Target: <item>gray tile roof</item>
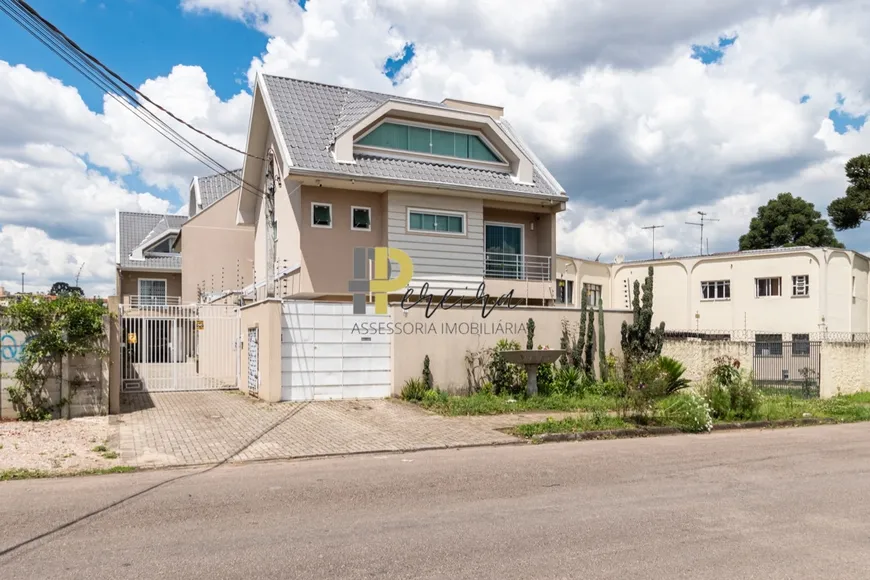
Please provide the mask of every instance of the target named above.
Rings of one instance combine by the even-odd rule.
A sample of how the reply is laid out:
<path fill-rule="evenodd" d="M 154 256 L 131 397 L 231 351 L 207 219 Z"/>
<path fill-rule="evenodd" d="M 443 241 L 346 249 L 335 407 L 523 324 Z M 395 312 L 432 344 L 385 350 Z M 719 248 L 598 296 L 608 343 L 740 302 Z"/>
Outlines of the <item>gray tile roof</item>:
<path fill-rule="evenodd" d="M 242 168 L 227 172 L 216 174 L 210 176 L 197 178 L 201 201 L 201 209 L 204 210 L 224 197 L 241 185 L 241 178 Z"/>
<path fill-rule="evenodd" d="M 441 163 L 386 158 L 367 155 L 355 155 L 356 164 L 339 164 L 334 161 L 330 149 L 338 135 L 389 100 L 447 108 L 439 103 L 425 101 L 268 75 L 263 75 L 264 83 L 295 167 L 311 170 L 345 174 L 349 177 L 373 177 L 470 187 L 484 188 L 512 193 L 523 193 L 532 195 L 565 196 L 564 192 L 556 181 L 521 141 L 505 121 L 497 120 L 512 140 L 533 159 L 534 167 L 534 185 L 515 183 L 507 173 Z"/>
<path fill-rule="evenodd" d="M 187 220 L 187 216 L 170 215 L 134 212 L 118 212 L 118 238 L 121 268 L 133 270 L 140 268 L 154 269 L 181 270 L 181 255 L 175 256 L 146 256 L 145 260 L 131 260 L 131 255 L 134 250 L 147 240 L 153 239 L 169 229 L 179 228 Z"/>

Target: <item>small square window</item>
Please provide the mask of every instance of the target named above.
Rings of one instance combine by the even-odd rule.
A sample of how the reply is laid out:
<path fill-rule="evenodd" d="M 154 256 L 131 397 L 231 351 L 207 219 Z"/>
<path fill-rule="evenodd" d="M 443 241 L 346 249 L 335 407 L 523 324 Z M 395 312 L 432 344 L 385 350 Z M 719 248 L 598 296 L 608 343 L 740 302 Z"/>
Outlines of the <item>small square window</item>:
<path fill-rule="evenodd" d="M 312 214 L 311 212 L 312 220 L 311 225 L 313 227 L 332 228 L 332 209 L 331 204 L 313 202 L 312 205 Z"/>
<path fill-rule="evenodd" d="M 807 275 L 792 276 L 793 286 L 793 296 L 809 296 L 809 281 Z"/>
<path fill-rule="evenodd" d="M 351 207 L 351 230 L 370 231 L 371 229 L 371 212 L 370 208 L 362 207 Z"/>

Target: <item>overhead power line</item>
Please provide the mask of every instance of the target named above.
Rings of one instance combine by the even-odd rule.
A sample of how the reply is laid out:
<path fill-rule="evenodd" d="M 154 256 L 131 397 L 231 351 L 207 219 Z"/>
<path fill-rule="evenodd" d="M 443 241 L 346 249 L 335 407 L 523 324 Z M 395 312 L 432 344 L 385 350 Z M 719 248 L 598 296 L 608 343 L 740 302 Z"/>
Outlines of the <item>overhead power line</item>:
<path fill-rule="evenodd" d="M 180 149 L 216 173 L 232 173 L 229 169 L 187 139 L 141 102 L 139 96 L 150 104 L 178 122 L 218 144 L 238 153 L 262 160 L 263 158 L 249 154 L 226 144 L 178 117 L 155 102 L 83 49 L 76 43 L 22 0 L 0 0 L 0 10 L 50 50 L 96 86 Z M 229 178 L 238 182 L 241 187 L 258 196 L 263 196 L 257 187 L 231 174 Z"/>

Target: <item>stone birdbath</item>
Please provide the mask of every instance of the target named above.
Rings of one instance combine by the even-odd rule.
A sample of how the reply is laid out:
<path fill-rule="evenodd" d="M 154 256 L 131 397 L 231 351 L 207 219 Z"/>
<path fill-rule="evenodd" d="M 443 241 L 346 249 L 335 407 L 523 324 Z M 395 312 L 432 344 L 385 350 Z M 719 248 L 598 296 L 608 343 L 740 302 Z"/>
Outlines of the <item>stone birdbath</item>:
<path fill-rule="evenodd" d="M 542 350 L 507 350 L 500 352 L 506 362 L 524 366 L 527 373 L 527 379 L 526 392 L 528 396 L 532 396 L 537 395 L 537 369 L 540 364 L 553 363 L 568 351 L 562 350 Z"/>

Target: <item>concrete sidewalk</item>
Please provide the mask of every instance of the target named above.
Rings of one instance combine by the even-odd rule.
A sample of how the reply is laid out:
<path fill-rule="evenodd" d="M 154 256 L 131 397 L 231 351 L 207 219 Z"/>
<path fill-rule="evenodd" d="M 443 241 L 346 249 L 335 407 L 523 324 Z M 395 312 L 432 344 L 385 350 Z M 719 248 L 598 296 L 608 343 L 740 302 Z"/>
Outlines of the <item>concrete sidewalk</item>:
<path fill-rule="evenodd" d="M 479 423 L 434 415 L 408 404 L 387 400 L 343 401 L 267 404 L 248 397 L 236 391 L 125 394 L 123 415 L 119 416 L 121 464 L 142 467 L 158 467 L 350 454 L 415 450 L 517 443 L 518 439 L 495 430 L 493 422 Z"/>

